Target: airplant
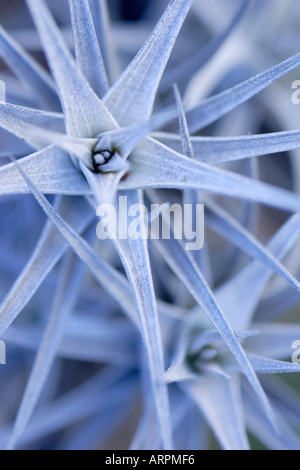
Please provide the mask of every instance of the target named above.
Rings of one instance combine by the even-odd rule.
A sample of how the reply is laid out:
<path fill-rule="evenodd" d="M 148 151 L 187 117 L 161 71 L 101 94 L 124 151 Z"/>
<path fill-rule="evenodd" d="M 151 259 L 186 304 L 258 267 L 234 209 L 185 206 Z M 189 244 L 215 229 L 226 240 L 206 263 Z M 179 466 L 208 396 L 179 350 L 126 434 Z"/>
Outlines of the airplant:
<path fill-rule="evenodd" d="M 130 61 L 118 49 L 105 0 L 69 0 L 70 17 L 60 16 L 61 30 L 53 16 L 58 13 L 55 2 L 26 0 L 46 58 L 27 52 L 38 40 L 35 29 L 13 32 L 0 28 L 0 56 L 12 73 L 3 73 L 7 88 L 7 103 L 0 102 L 0 124 L 3 130 L 0 176 L 1 210 L 2 214 L 0 336 L 7 344 L 8 363 L 2 370 L 0 443 L 4 448 L 67 449 L 121 447 L 112 437 L 116 431 L 130 439 L 129 449 L 211 449 L 213 434 L 222 449 L 250 449 L 249 434 L 270 449 L 299 449 L 300 397 L 287 382 L 274 376 L 283 373 L 299 373 L 299 365 L 291 362 L 292 343 L 300 338 L 299 325 L 277 321 L 299 302 L 297 253 L 300 229 L 297 150 L 300 146 L 300 131 L 279 129 L 293 120 L 287 111 L 290 97 L 277 85 L 283 105 L 276 132 L 270 132 L 263 115 L 275 111 L 269 96 L 264 104 L 254 97 L 300 66 L 300 53 L 272 66 L 263 53 L 255 55 L 245 39 L 242 44 L 249 56 L 248 63 L 223 54 L 228 61 L 222 85 L 218 76 L 218 61 L 243 20 L 254 21 L 264 2 L 249 0 L 228 3 L 232 17 L 225 29 L 210 41 L 207 36 L 210 8 L 201 0 L 172 0 L 138 54 Z M 118 195 L 126 195 L 130 204 L 177 202 L 205 203 L 206 242 L 202 252 L 191 253 L 173 236 L 170 240 L 118 239 L 101 242 L 96 238 L 97 208 L 102 203 L 117 203 Z M 190 57 L 178 49 L 172 54 L 176 40 L 192 47 Z M 129 28 L 133 43 L 139 29 Z M 260 66 L 262 71 L 250 77 L 249 71 Z M 267 169 L 268 183 L 259 172 Z"/>

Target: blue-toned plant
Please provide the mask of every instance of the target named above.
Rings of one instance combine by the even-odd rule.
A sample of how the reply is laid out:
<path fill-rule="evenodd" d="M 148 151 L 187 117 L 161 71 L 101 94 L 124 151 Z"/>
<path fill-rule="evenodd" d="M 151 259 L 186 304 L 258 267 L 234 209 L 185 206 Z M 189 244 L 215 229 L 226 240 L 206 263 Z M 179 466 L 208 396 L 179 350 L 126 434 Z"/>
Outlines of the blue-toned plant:
<path fill-rule="evenodd" d="M 222 91 L 218 79 L 209 99 L 201 96 L 201 74 L 209 62 L 221 52 L 250 6 L 254 16 L 260 9 L 254 0 L 241 1 L 226 30 L 189 58 L 173 55 L 173 63 L 166 67 L 185 20 L 192 25 L 205 8 L 200 0 L 172 0 L 149 38 L 122 73 L 105 0 L 69 0 L 74 53 L 67 43 L 70 39 L 68 22 L 60 30 L 45 0 L 26 0 L 45 53 L 49 71 L 1 26 L 0 33 L 0 56 L 15 76 L 5 75 L 8 103 L 0 102 L 0 126 L 4 129 L 0 173 L 0 199 L 3 228 L 0 321 L 0 336 L 14 352 L 1 372 L 3 382 L 0 441 L 3 448 L 104 448 L 115 430 L 127 435 L 126 426 L 135 424 L 130 449 L 206 449 L 211 447 L 210 429 L 223 449 L 250 449 L 249 432 L 270 449 L 300 449 L 300 397 L 284 381 L 267 375 L 299 372 L 300 365 L 290 362 L 293 342 L 300 338 L 299 325 L 275 321 L 299 301 L 298 265 L 293 262 L 297 253 L 300 229 L 300 200 L 296 184 L 287 172 L 288 153 L 280 170 L 285 184 L 269 184 L 259 177 L 257 156 L 272 168 L 274 158 L 264 156 L 300 149 L 300 130 L 262 133 L 261 102 L 252 108 L 249 100 L 300 65 L 300 53 Z M 170 200 L 206 204 L 207 241 L 203 250 L 192 255 L 179 240 L 118 239 L 104 242 L 96 240 L 96 208 L 103 203 L 114 203 L 118 212 L 117 195 L 127 196 L 129 204 L 162 203 Z M 257 129 L 255 135 L 224 136 L 234 109 L 242 110 L 233 129 Z M 275 224 L 269 243 L 259 222 L 260 204 Z M 38 41 L 35 31 L 24 32 L 25 43 Z M 273 207 L 287 214 L 278 224 Z M 121 232 L 127 229 L 125 218 L 119 214 Z M 35 353 L 20 359 L 21 348 Z M 181 40 L 190 41 L 189 31 L 182 31 Z M 12 384 L 16 391 L 11 398 L 6 390 Z M 236 63 L 242 76 L 248 68 Z M 291 159 L 297 172 L 299 166 L 294 155 Z M 28 246 L 34 249 L 28 261 Z M 15 277 L 12 289 L 6 286 Z M 29 372 L 22 373 L 20 362 Z"/>

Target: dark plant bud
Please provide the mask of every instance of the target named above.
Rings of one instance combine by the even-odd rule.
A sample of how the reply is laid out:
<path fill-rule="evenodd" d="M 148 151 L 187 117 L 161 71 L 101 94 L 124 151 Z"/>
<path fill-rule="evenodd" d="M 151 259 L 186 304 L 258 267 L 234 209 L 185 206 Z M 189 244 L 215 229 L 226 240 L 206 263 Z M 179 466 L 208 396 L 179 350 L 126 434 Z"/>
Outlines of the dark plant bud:
<path fill-rule="evenodd" d="M 106 165 L 111 159 L 113 155 L 113 153 L 109 150 L 105 150 L 101 151 L 97 151 L 93 156 L 93 164 L 95 172 L 97 172 L 97 173 L 101 171 L 101 166 Z"/>

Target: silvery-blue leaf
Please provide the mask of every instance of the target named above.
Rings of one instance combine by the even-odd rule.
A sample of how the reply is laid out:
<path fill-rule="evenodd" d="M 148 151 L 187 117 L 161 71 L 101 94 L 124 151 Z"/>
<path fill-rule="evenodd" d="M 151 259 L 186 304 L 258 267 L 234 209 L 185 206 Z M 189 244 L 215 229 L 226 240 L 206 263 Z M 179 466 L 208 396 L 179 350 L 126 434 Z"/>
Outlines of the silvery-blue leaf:
<path fill-rule="evenodd" d="M 267 267 L 257 261 L 253 261 L 232 279 L 226 283 L 217 291 L 216 295 L 219 301 L 230 320 L 237 330 L 247 329 L 264 289 L 272 275 L 272 271 Z M 280 261 L 289 251 L 298 238 L 300 227 L 300 217 L 298 213 L 289 219 L 277 232 L 267 246 L 268 250 Z M 243 316 L 240 315 L 241 304 L 243 307 Z M 249 294 L 249 288 L 251 285 L 251 297 Z M 235 293 L 234 298 L 232 295 L 232 288 Z"/>
<path fill-rule="evenodd" d="M 68 154 L 52 146 L 38 152 L 23 158 L 19 160 L 19 164 L 28 174 L 32 180 L 43 194 L 86 195 L 90 193 L 90 189 L 83 175 L 74 167 Z M 11 194 L 26 194 L 30 193 L 28 186 L 24 181 L 22 177 L 13 163 L 0 167 L 0 195 Z"/>
<path fill-rule="evenodd" d="M 81 71 L 93 89 L 100 98 L 108 91 L 108 85 L 106 73 L 100 49 L 98 43 L 89 5 L 88 0 L 69 0 L 71 13 L 73 37 L 74 37 L 75 54 L 77 63 Z"/>
<path fill-rule="evenodd" d="M 134 368 L 135 362 L 135 358 L 133 345 L 134 339 L 133 331 L 128 332 L 128 324 L 115 321 L 108 323 L 100 321 L 94 322 L 90 325 L 85 325 L 83 321 L 78 324 L 71 320 L 65 333 L 64 338 L 57 351 L 57 356 L 68 359 L 97 364 L 104 363 L 123 367 L 132 365 Z M 39 348 L 43 331 L 37 328 L 23 327 L 12 325 L 5 332 L 2 336 L 7 345 L 14 346 L 36 352 Z"/>
<path fill-rule="evenodd" d="M 101 101 L 95 94 L 77 68 L 51 15 L 43 0 L 38 3 L 32 0 L 26 0 L 41 37 L 44 48 L 48 58 L 49 64 L 57 85 L 65 116 L 68 132 L 72 135 L 80 137 L 94 137 L 101 132 L 111 130 L 116 127 L 116 123 L 106 108 Z"/>
<path fill-rule="evenodd" d="M 3 333 L 14 320 L 36 292 L 46 277 L 67 249 L 67 244 L 50 222 L 45 227 L 38 243 L 32 255 L 11 289 L 0 305 L 0 331 Z M 67 199 L 63 199 L 60 204 L 59 208 L 61 213 L 72 226 L 80 233 L 85 230 L 91 221 L 91 214 L 86 210 L 84 218 L 80 217 L 75 209 L 74 204 L 70 203 Z"/>
<path fill-rule="evenodd" d="M 192 137 L 191 140 L 195 156 L 199 160 L 214 165 L 237 160 L 293 150 L 300 148 L 300 132 L 295 130 L 275 133 L 233 137 Z M 164 144 L 181 153 L 181 139 L 176 134 L 160 133 L 155 133 L 154 137 Z"/>
<path fill-rule="evenodd" d="M 251 363 L 255 370 L 259 374 L 283 374 L 296 373 L 300 373 L 300 364 L 296 364 L 289 362 L 285 362 L 258 356 L 259 355 L 253 354 L 249 354 L 249 358 Z"/>
<path fill-rule="evenodd" d="M 104 100 L 104 103 L 117 120 L 119 124 L 123 126 L 135 124 L 150 117 L 158 87 L 163 73 L 182 25 L 191 6 L 193 0 L 172 0 L 169 5 L 164 15 L 159 22 L 157 26 L 136 57 L 110 90 Z"/>
<path fill-rule="evenodd" d="M 25 430 L 46 381 L 56 355 L 61 340 L 75 304 L 79 292 L 79 288 L 82 280 L 83 272 L 82 266 L 78 267 L 74 261 L 74 257 L 69 254 L 67 258 L 63 263 L 61 274 L 58 279 L 58 283 L 59 287 L 54 297 L 53 303 L 48 321 L 42 341 L 39 349 L 25 390 L 15 423 L 13 431 L 7 446 L 7 450 L 12 450 Z"/>
<path fill-rule="evenodd" d="M 222 33 L 214 38 L 206 45 L 201 48 L 199 52 L 182 62 L 177 66 L 167 72 L 162 82 L 162 89 L 167 90 L 175 83 L 180 83 L 189 79 L 210 60 L 211 60 L 232 33 L 244 16 L 248 8 L 255 0 L 242 0 L 242 2 L 230 23 Z"/>
<path fill-rule="evenodd" d="M 300 197 L 280 188 L 277 188 L 225 170 L 212 167 L 204 163 L 198 162 L 183 156 L 166 147 L 153 139 L 147 138 L 132 154 L 130 160 L 132 164 L 132 170 L 126 180 L 120 183 L 120 189 L 174 188 L 181 189 L 197 189 L 235 198 L 240 198 L 258 202 L 269 205 L 278 207 L 289 211 L 296 212 L 300 210 Z"/>
<path fill-rule="evenodd" d="M 16 106 L 9 104 L 0 102 L 0 126 L 10 132 L 29 143 L 35 148 L 40 148 L 40 144 L 38 140 L 38 132 L 28 132 L 27 128 L 23 126 L 26 125 L 36 126 L 57 132 L 64 132 L 64 120 L 62 115 L 57 113 L 49 113 L 32 109 Z"/>
<path fill-rule="evenodd" d="M 109 406 L 110 400 L 114 406 L 119 396 L 119 390 L 118 383 L 124 374 L 118 369 L 109 370 L 104 369 L 104 371 L 95 375 L 82 385 L 78 386 L 70 392 L 63 395 L 52 403 L 45 406 L 35 415 L 20 441 L 22 446 L 42 437 L 61 430 L 67 426 L 94 415 L 99 406 L 104 408 Z M 124 383 L 123 396 L 126 403 L 129 391 L 132 393 L 136 385 L 136 380 L 133 377 Z M 84 397 L 84 403 L 80 402 Z"/>
<path fill-rule="evenodd" d="M 189 127 L 192 133 L 196 132 L 212 123 L 230 111 L 251 98 L 270 85 L 296 68 L 300 65 L 300 53 L 265 71 L 219 94 L 205 100 L 194 107 L 186 111 Z"/>
<path fill-rule="evenodd" d="M 183 153 L 187 157 L 191 158 L 195 158 L 195 156 L 190 134 L 184 109 L 180 93 L 177 84 L 173 88 L 177 106 L 179 119 L 179 123 L 180 137 L 181 147 L 178 151 L 178 153 Z"/>
<path fill-rule="evenodd" d="M 103 286 L 105 290 L 113 296 L 124 310 L 131 320 L 135 323 L 137 322 L 135 309 L 132 296 L 127 282 L 124 276 L 98 256 L 86 241 L 81 237 L 64 221 L 42 193 L 38 189 L 30 179 L 21 166 L 16 162 L 14 162 L 15 167 L 20 173 L 25 182 L 39 204 L 53 224 L 64 238 L 66 239 L 77 255 L 89 268 L 97 280 Z"/>
<path fill-rule="evenodd" d="M 299 395 L 295 389 L 285 381 L 278 377 L 274 375 L 264 377 L 264 384 L 267 391 L 270 396 L 272 396 L 272 399 L 276 406 L 282 413 L 282 415 L 286 417 L 289 423 L 299 432 L 300 427 L 299 425 L 300 421 L 299 404 Z"/>
<path fill-rule="evenodd" d="M 299 436 L 295 432 L 286 422 L 282 417 L 278 415 L 278 419 L 280 419 L 280 425 L 281 431 L 276 435 L 272 430 L 269 424 L 257 406 L 248 395 L 242 397 L 245 404 L 246 419 L 247 425 L 254 436 L 256 436 L 266 447 L 277 451 L 280 450 L 299 450 L 300 444 Z"/>
<path fill-rule="evenodd" d="M 55 86 L 51 78 L 38 62 L 33 59 L 1 26 L 0 29 L 0 56 L 7 64 L 19 79 L 21 83 L 25 84 L 32 98 L 39 106 L 45 106 L 49 109 L 54 110 L 60 110 L 59 101 L 56 93 Z"/>
<path fill-rule="evenodd" d="M 249 450 L 249 445 L 246 432 L 238 383 L 236 379 L 229 381 L 223 381 L 213 378 L 205 378 L 198 382 L 194 381 L 184 385 L 184 388 L 197 404 L 205 418 L 209 424 L 215 436 L 224 450 Z"/>
<path fill-rule="evenodd" d="M 180 278 L 187 287 L 201 308 L 218 331 L 234 357 L 240 365 L 244 373 L 248 379 L 256 394 L 258 399 L 269 417 L 270 421 L 274 423 L 274 417 L 266 396 L 248 359 L 242 347 L 237 340 L 236 336 L 230 324 L 217 303 L 214 296 L 194 261 L 178 240 L 159 240 L 156 245 L 159 251 L 171 268 Z"/>
<path fill-rule="evenodd" d="M 254 236 L 248 231 L 226 211 L 225 211 L 212 202 L 207 201 L 206 205 L 209 210 L 207 221 L 208 225 L 221 236 L 227 239 L 254 258 L 260 260 L 286 280 L 300 293 L 300 285 L 296 278 L 290 274 L 286 268 L 278 261 L 275 256 L 266 249 Z"/>
<path fill-rule="evenodd" d="M 290 360 L 293 353 L 297 351 L 291 347 L 296 343 L 296 338 L 300 338 L 300 327 L 296 324 L 292 324 L 280 323 L 276 324 L 270 323 L 258 323 L 252 326 L 257 329 L 260 333 L 256 338 L 250 338 L 246 341 L 245 346 L 248 350 L 260 356 L 271 357 L 274 359 L 282 359 L 280 360 L 288 359 Z"/>
<path fill-rule="evenodd" d="M 257 314 L 261 322 L 273 321 L 279 318 L 284 315 L 287 311 L 291 310 L 296 307 L 299 302 L 299 296 L 297 292 L 289 287 L 286 287 L 275 293 L 269 295 L 265 295 L 259 304 L 257 310 Z"/>
<path fill-rule="evenodd" d="M 167 388 L 164 379 L 164 362 L 163 349 L 156 301 L 152 277 L 149 257 L 147 243 L 146 239 L 132 240 L 129 236 L 128 239 L 120 239 L 115 241 L 116 246 L 121 258 L 128 277 L 132 285 L 138 311 L 141 331 L 148 359 L 152 385 L 156 406 L 162 441 L 165 449 L 169 449 L 173 447 L 172 440 L 172 431 Z M 135 191 L 126 192 L 129 206 L 142 204 L 142 196 L 141 192 Z M 124 218 L 124 213 L 118 212 L 122 222 L 122 230 L 127 229 L 127 222 Z M 146 233 L 144 224 L 141 228 L 142 234 Z"/>
<path fill-rule="evenodd" d="M 38 126 L 36 126 L 29 122 L 28 116 L 25 115 L 28 119 L 15 119 L 14 114 L 14 107 L 12 110 L 8 108 L 8 116 L 6 112 L 2 123 L 2 127 L 23 139 L 30 145 L 37 149 L 42 149 L 51 145 L 55 145 L 81 160 L 88 168 L 92 169 L 93 165 L 92 156 L 94 148 L 98 142 L 98 139 L 92 139 L 68 136 L 66 134 L 57 132 L 51 130 L 52 124 L 55 129 L 57 126 L 56 117 L 52 120 L 52 115 L 37 115 L 37 121 L 44 121 L 45 126 L 49 120 L 49 129 Z M 34 113 L 32 113 L 33 120 L 35 117 Z"/>
<path fill-rule="evenodd" d="M 114 41 L 116 36 L 113 37 L 111 22 L 110 21 L 107 0 L 89 0 L 90 7 L 98 40 L 98 44 L 101 45 L 101 50 L 105 67 L 111 84 L 120 76 L 120 68 L 119 59 L 117 55 L 116 45 Z"/>
<path fill-rule="evenodd" d="M 182 153 L 189 158 L 195 158 L 195 156 L 190 134 L 184 109 L 180 93 L 178 87 L 174 85 L 174 90 L 177 106 L 179 118 L 179 126 L 181 141 L 182 149 L 177 150 L 180 154 L 182 150 Z M 206 244 L 204 244 L 203 249 L 199 251 L 194 253 L 194 258 L 201 268 L 206 278 L 209 285 L 213 284 L 212 283 L 212 273 L 210 256 L 208 248 Z M 183 193 L 183 204 L 190 204 L 194 205 L 203 203 L 204 199 L 204 194 L 199 194 L 199 192 L 194 190 L 185 190 Z"/>

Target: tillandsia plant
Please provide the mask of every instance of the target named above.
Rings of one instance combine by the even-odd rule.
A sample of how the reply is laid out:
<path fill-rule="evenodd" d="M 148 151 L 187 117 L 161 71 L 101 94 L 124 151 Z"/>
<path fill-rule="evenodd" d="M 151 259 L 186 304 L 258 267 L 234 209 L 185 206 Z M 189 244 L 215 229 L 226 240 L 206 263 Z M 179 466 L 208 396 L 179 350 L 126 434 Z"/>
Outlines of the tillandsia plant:
<path fill-rule="evenodd" d="M 138 2 L 131 17 L 130 3 L 99 0 L 22 0 L 11 10 L 6 1 L 0 35 L 1 79 L 7 91 L 0 104 L 1 147 L 0 156 L 1 253 L 0 314 L 1 361 L 0 370 L 0 442 L 3 449 L 175 449 L 198 450 L 220 448 L 228 450 L 269 449 L 300 449 L 300 414 L 299 359 L 300 329 L 296 311 L 299 304 L 300 167 L 299 163 L 300 133 L 297 129 L 297 73 L 300 57 L 293 48 L 299 38 L 298 1 L 238 0 L 184 0 Z M 183 206 L 191 209 L 183 212 L 185 233 L 180 237 L 180 221 L 174 213 Z M 124 18 L 143 17 L 145 21 L 125 23 Z M 204 243 L 197 243 L 200 227 L 204 234 Z M 164 227 L 166 237 L 159 232 L 160 221 Z"/>

